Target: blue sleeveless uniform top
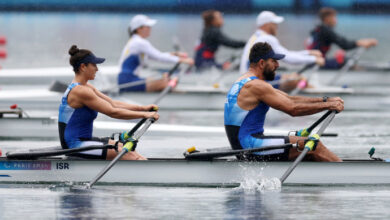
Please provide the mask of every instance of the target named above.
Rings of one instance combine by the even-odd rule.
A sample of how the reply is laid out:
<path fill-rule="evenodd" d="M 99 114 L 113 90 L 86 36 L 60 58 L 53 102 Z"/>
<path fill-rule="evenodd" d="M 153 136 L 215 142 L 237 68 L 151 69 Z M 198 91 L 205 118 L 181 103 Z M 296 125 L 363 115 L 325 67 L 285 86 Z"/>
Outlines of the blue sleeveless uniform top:
<path fill-rule="evenodd" d="M 93 123 L 94 120 L 97 116 L 98 112 L 91 109 L 86 106 L 79 108 L 73 108 L 68 105 L 67 99 L 70 92 L 75 86 L 80 85 L 80 83 L 71 83 L 68 87 L 63 96 L 61 103 L 59 107 L 59 113 L 58 122 L 59 132 L 62 148 L 75 148 L 80 147 L 82 141 L 92 139 Z"/>
<path fill-rule="evenodd" d="M 253 134 L 261 134 L 264 132 L 264 128 L 263 128 L 266 115 L 269 109 L 268 105 L 262 102 L 258 104 L 255 108 L 249 111 L 241 108 L 239 106 L 237 103 L 237 99 L 240 92 L 242 88 L 246 83 L 258 78 L 254 76 L 247 78 L 233 84 L 232 88 L 228 91 L 227 97 L 224 108 L 224 119 L 225 129 L 230 143 L 233 149 L 237 149 L 248 148 L 252 146 L 243 146 L 247 144 L 246 143 L 245 139 Z"/>

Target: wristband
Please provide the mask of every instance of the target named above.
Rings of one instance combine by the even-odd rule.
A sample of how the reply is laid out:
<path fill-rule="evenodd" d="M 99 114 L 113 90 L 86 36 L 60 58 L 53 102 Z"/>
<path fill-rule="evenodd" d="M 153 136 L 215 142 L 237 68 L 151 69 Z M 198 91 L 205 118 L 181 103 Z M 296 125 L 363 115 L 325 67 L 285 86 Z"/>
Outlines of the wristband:
<path fill-rule="evenodd" d="M 325 96 L 323 96 L 323 102 L 327 102 L 327 101 L 329 97 Z"/>

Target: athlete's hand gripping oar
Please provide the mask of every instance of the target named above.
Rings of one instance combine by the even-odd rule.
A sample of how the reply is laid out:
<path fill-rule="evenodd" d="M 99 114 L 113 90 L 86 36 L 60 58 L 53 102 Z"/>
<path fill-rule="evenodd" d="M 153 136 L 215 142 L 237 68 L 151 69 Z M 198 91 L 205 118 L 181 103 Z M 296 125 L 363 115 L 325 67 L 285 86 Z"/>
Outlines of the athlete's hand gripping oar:
<path fill-rule="evenodd" d="M 319 130 L 316 134 L 310 136 L 305 144 L 304 149 L 294 162 L 283 175 L 280 179 L 281 183 L 283 183 L 302 160 L 306 155 L 308 151 L 315 150 L 316 147 L 318 143 L 320 137 L 324 131 L 328 126 L 335 116 L 336 112 L 337 111 L 332 111 L 331 113 L 323 123 Z"/>
<path fill-rule="evenodd" d="M 303 137 L 307 137 L 311 134 L 312 130 L 316 127 L 332 113 L 332 111 L 330 110 L 328 111 L 319 119 L 313 123 L 310 127 L 303 129 L 300 130 L 295 132 L 295 135 L 298 136 Z"/>
<path fill-rule="evenodd" d="M 148 118 L 143 128 L 136 133 L 132 137 L 127 139 L 127 141 L 122 148 L 122 151 L 104 168 L 93 180 L 86 184 L 86 188 L 91 188 L 94 184 L 106 174 L 120 159 L 127 153 L 134 150 L 138 141 L 140 138 L 146 131 L 155 120 L 154 118 Z"/>
<path fill-rule="evenodd" d="M 353 54 L 352 58 L 348 59 L 347 63 L 344 65 L 328 83 L 328 85 L 334 85 L 337 80 L 345 73 L 348 71 L 357 63 L 361 56 L 366 50 L 366 48 L 362 47 L 358 48 L 357 51 Z"/>

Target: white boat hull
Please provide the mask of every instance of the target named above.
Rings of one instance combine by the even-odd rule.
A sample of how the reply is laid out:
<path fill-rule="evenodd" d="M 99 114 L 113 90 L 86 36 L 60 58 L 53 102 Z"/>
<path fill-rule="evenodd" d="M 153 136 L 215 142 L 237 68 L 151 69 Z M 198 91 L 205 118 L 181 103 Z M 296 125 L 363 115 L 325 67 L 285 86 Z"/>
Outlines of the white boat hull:
<path fill-rule="evenodd" d="M 119 161 L 98 183 L 111 184 L 121 184 L 191 186 L 236 186 L 249 181 L 261 182 L 265 178 L 280 178 L 292 162 L 243 162 L 222 160 L 208 161 L 189 161 L 182 159 L 156 159 L 145 161 Z M 73 160 L 50 160 L 28 161 L 7 161 L 7 159 L 0 159 L 0 183 L 49 183 L 68 182 L 75 183 L 91 181 L 103 167 L 107 165 L 109 161 Z M 302 162 L 287 179 L 285 183 L 290 184 L 330 185 L 337 184 L 390 184 L 390 163 L 369 161 L 339 163 L 331 162 Z"/>

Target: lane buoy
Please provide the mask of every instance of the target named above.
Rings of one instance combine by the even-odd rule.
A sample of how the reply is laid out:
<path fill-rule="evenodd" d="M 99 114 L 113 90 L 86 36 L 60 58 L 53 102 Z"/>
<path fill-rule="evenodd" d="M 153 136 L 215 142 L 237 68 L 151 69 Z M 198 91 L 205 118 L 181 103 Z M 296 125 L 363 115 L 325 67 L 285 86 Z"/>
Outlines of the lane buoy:
<path fill-rule="evenodd" d="M 7 42 L 7 40 L 5 36 L 0 36 L 0 45 L 5 45 Z"/>
<path fill-rule="evenodd" d="M 6 59 L 5 58 L 7 57 L 7 51 L 5 50 L 0 50 L 0 58 Z"/>

